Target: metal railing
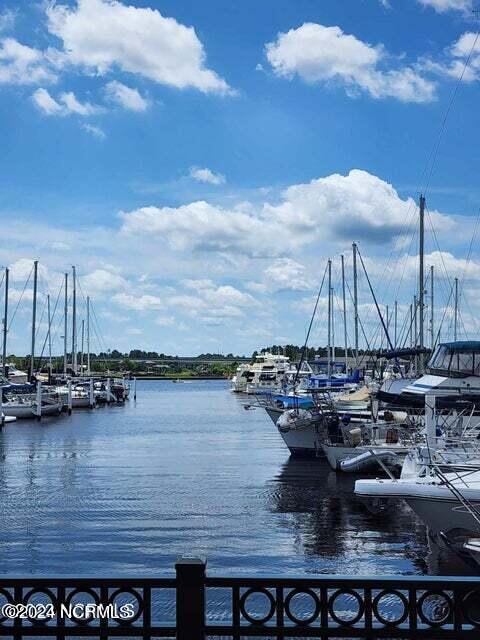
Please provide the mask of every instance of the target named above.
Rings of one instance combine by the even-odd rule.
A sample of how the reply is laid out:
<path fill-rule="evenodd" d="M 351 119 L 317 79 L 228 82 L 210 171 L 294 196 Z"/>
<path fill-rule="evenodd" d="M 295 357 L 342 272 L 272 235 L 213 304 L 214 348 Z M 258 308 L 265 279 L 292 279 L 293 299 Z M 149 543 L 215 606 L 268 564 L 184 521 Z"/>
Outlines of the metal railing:
<path fill-rule="evenodd" d="M 182 640 L 269 638 L 277 640 L 289 638 L 351 638 L 460 639 L 480 637 L 480 578 L 420 577 L 349 577 L 325 576 L 302 578 L 225 578 L 206 576 L 206 564 L 202 559 L 182 558 L 176 564 L 176 577 L 161 579 L 0 579 L 0 635 L 19 640 L 28 637 L 62 638 L 95 637 L 105 639 L 109 637 L 175 638 Z M 18 615 L 7 617 L 9 610 L 5 605 L 13 605 Z M 127 619 L 119 614 L 127 603 L 130 607 Z M 41 611 L 48 613 L 46 617 L 38 618 Z M 86 605 L 91 605 L 88 615 Z"/>

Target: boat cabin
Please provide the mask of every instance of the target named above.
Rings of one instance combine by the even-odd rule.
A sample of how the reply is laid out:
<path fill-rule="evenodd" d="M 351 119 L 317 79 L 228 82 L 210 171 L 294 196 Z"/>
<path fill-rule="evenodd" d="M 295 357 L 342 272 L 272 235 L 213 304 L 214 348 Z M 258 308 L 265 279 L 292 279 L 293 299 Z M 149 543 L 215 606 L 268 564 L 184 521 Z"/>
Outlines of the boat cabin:
<path fill-rule="evenodd" d="M 440 344 L 435 350 L 427 365 L 427 369 L 429 374 L 451 377 L 457 377 L 480 376 L 480 341 L 458 341 Z"/>

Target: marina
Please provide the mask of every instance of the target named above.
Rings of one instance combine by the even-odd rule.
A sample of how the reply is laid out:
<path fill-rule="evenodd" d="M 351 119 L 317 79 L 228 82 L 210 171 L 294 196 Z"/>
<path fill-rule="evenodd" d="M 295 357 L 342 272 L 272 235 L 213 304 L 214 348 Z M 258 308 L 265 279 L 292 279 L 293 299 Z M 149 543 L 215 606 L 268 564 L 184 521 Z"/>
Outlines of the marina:
<path fill-rule="evenodd" d="M 76 576 L 157 576 L 179 556 L 194 553 L 208 558 L 210 572 L 250 575 L 354 574 L 440 575 L 473 574 L 473 570 L 453 555 L 430 544 L 424 523 L 405 505 L 392 512 L 370 510 L 353 492 L 358 476 L 333 472 L 326 460 L 292 459 L 266 412 L 246 412 L 237 396 L 229 392 L 228 381 L 201 381 L 179 386 L 168 381 L 138 381 L 138 401 L 64 414 L 59 418 L 11 423 L 0 433 L 1 483 L 5 506 L 1 523 L 3 575 Z"/>
<path fill-rule="evenodd" d="M 478 187 L 480 59 L 480 0 L 373 0 L 369 2 L 266 0 L 262 3 L 179 0 L 53 0 L 46 2 L 4 0 L 0 9 L 0 420 L 0 636 L 13 640 L 143 639 L 218 640 L 276 639 L 467 640 L 480 638 L 480 191 Z"/>

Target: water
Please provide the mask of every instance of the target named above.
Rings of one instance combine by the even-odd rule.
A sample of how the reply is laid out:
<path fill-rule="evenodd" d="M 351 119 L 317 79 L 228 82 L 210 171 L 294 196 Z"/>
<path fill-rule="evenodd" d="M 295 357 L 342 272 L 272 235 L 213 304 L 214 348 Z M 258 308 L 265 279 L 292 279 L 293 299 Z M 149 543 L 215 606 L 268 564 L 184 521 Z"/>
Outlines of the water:
<path fill-rule="evenodd" d="M 310 573 L 379 574 L 466 573 L 466 566 L 441 554 L 429 544 L 424 526 L 406 506 L 377 512 L 353 495 L 354 476 L 335 474 L 324 461 L 293 461 L 265 411 L 245 411 L 239 398 L 228 391 L 228 385 L 222 381 L 175 384 L 166 381 L 138 382 L 138 402 L 76 413 L 53 420 L 24 421 L 8 425 L 0 435 L 0 487 L 2 514 L 0 522 L 0 574 L 19 576 L 159 576 L 171 574 L 176 557 L 183 554 L 207 556 L 210 574 L 299 574 Z"/>

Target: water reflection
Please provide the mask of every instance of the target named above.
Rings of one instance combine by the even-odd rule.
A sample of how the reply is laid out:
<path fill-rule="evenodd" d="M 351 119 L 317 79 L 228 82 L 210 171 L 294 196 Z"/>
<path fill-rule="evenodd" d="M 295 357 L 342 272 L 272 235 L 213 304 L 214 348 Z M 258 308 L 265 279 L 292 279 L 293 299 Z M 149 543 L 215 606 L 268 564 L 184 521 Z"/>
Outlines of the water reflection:
<path fill-rule="evenodd" d="M 305 460 L 290 458 L 282 467 L 273 484 L 269 506 L 272 510 L 288 517 L 283 524 L 294 531 L 297 550 L 310 560 L 310 569 L 318 572 L 359 573 L 367 574 L 376 573 L 460 574 L 467 572 L 464 563 L 448 550 L 439 548 L 429 538 L 427 529 L 403 501 L 377 502 L 356 497 L 354 493 L 355 475 L 335 473 L 325 460 Z"/>
<path fill-rule="evenodd" d="M 354 476 L 333 473 L 325 461 L 292 460 L 265 411 L 246 411 L 224 382 L 202 382 L 184 386 L 165 382 L 143 382 L 139 384 L 137 403 L 76 413 L 57 419 L 7 425 L 0 435 L 0 496 L 3 504 L 0 525 L 0 573 L 14 575 L 127 575 L 156 576 L 171 572 L 177 555 L 194 554 L 208 556 L 210 574 L 301 574 L 305 572 L 350 574 L 449 573 L 464 572 L 431 551 L 424 527 L 403 503 L 389 511 L 360 501 L 353 495 Z"/>

